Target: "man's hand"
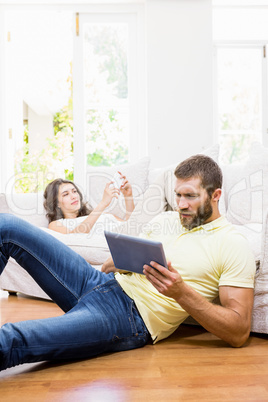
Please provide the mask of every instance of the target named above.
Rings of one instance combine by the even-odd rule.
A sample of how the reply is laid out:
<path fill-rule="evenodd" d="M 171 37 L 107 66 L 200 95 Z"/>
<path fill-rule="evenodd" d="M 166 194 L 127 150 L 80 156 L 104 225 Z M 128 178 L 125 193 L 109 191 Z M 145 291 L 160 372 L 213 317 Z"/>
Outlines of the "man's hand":
<path fill-rule="evenodd" d="M 106 273 L 108 274 L 110 272 L 115 272 L 116 269 L 114 265 L 113 259 L 110 256 L 104 263 L 102 266 L 101 271 Z"/>
<path fill-rule="evenodd" d="M 190 286 L 184 282 L 179 273 L 172 267 L 170 262 L 168 262 L 168 269 L 154 262 L 151 262 L 152 267 L 145 265 L 143 270 L 146 277 L 160 293 L 175 300 L 187 312 L 206 329 L 231 345 L 235 347 L 240 347 L 245 343 L 249 336 L 251 325 L 251 318 L 253 303 L 253 297 L 254 293 L 252 288 L 244 288 L 229 286 L 219 286 L 219 294 L 221 305 L 214 304 L 207 300 L 197 292 Z"/>
<path fill-rule="evenodd" d="M 112 258 L 110 256 L 104 263 L 102 266 L 101 271 L 107 274 L 111 272 L 116 272 L 125 273 L 128 271 L 125 271 L 115 268 L 115 266 Z"/>
<path fill-rule="evenodd" d="M 144 265 L 143 270 L 146 277 L 159 292 L 164 295 L 176 299 L 180 295 L 181 295 L 183 291 L 184 283 L 178 271 L 173 268 L 170 261 L 168 261 L 168 269 L 153 261 L 149 263 L 152 266 Z"/>

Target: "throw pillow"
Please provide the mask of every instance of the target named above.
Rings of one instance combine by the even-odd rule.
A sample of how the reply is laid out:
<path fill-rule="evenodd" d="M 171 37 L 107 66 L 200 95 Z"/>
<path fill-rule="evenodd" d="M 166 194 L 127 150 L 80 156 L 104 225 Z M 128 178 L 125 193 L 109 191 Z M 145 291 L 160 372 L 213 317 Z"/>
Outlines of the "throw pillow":
<path fill-rule="evenodd" d="M 136 236 L 142 232 L 144 226 L 152 219 L 157 215 L 166 210 L 167 203 L 165 198 L 164 189 L 164 171 L 150 184 L 146 191 L 137 198 L 137 203 L 133 212 L 128 220 L 124 223 L 117 227 L 112 231 L 116 232 Z"/>
<path fill-rule="evenodd" d="M 227 206 L 226 218 L 234 224 L 242 225 L 250 223 L 262 223 L 264 218 L 264 214 L 268 207 L 268 149 L 264 147 L 259 143 L 253 143 L 250 150 L 248 159 L 245 163 L 237 165 L 227 165 L 223 167 L 224 181 L 224 189 Z"/>
<path fill-rule="evenodd" d="M 255 258 L 255 262 L 260 261 L 261 257 L 262 234 L 262 224 L 257 224 L 251 223 L 247 225 L 234 225 L 236 228 L 248 241 Z"/>
<path fill-rule="evenodd" d="M 150 159 L 149 157 L 144 157 L 135 163 L 108 167 L 89 167 L 87 170 L 87 190 L 86 194 L 88 202 L 94 209 L 102 199 L 104 189 L 106 184 L 113 179 L 114 174 L 119 171 L 125 176 L 132 185 L 134 202 L 137 202 L 137 197 L 141 195 L 145 191 L 148 186 L 148 178 Z M 110 205 L 107 209 L 108 212 L 123 218 L 125 214 L 125 207 L 124 198 L 122 195 L 117 199 L 113 199 Z"/>

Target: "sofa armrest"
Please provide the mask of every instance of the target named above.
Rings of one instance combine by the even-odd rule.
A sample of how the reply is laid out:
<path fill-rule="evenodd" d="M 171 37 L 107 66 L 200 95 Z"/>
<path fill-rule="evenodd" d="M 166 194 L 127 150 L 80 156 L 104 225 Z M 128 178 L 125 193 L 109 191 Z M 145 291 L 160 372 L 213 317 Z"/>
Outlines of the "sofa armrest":
<path fill-rule="evenodd" d="M 45 211 L 43 205 L 43 193 L 15 193 L 13 194 L 5 194 L 6 200 L 8 207 L 8 212 L 17 216 L 22 219 L 27 221 L 32 224 L 38 227 L 48 227 L 48 221 L 45 215 Z"/>

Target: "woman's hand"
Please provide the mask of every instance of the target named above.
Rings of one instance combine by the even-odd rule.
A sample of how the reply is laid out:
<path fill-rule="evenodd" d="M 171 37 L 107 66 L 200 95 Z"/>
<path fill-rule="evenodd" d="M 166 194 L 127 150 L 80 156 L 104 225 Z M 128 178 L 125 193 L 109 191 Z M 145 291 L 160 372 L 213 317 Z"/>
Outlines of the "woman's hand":
<path fill-rule="evenodd" d="M 128 181 L 126 177 L 127 176 L 122 175 L 122 173 L 120 172 L 118 172 L 123 180 L 123 182 L 120 188 L 120 190 L 124 196 L 125 197 L 132 197 L 132 187 L 130 183 Z"/>
<path fill-rule="evenodd" d="M 105 208 L 108 207 L 111 202 L 113 198 L 118 198 L 120 193 L 120 190 L 119 190 L 113 186 L 110 185 L 114 182 L 110 182 L 106 184 L 103 194 L 102 203 L 105 207 Z"/>
<path fill-rule="evenodd" d="M 122 182 L 122 183 L 119 189 L 116 188 L 116 186 L 110 185 L 114 183 L 113 181 L 107 184 L 105 188 L 104 194 L 103 196 L 102 205 L 105 205 L 105 208 L 109 205 L 111 201 L 115 196 L 117 199 L 120 194 L 121 191 L 123 195 L 125 203 L 126 211 L 124 221 L 128 220 L 130 216 L 135 208 L 135 205 L 133 200 L 132 187 L 131 185 L 126 178 L 126 176 L 122 175 L 122 173 L 118 171 L 118 173 Z M 117 220 L 123 220 L 121 219 L 116 216 Z"/>
<path fill-rule="evenodd" d="M 120 174 L 122 181 L 122 185 L 120 186 L 120 190 L 124 197 L 126 210 L 125 219 L 123 220 L 127 221 L 135 208 L 135 206 L 133 198 L 132 187 L 130 183 L 128 181 L 126 177 L 122 173 L 118 171 L 119 175 Z"/>

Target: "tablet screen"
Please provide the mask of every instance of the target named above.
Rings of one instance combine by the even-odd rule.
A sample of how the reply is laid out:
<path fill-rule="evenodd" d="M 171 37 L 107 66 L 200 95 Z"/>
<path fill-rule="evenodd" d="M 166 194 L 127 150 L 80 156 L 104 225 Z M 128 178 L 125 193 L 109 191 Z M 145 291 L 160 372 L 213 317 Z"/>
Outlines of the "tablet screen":
<path fill-rule="evenodd" d="M 105 236 L 116 268 L 141 274 L 143 274 L 143 265 L 145 264 L 149 265 L 152 260 L 167 268 L 167 264 L 162 244 L 163 243 L 146 239 L 105 231 Z"/>

